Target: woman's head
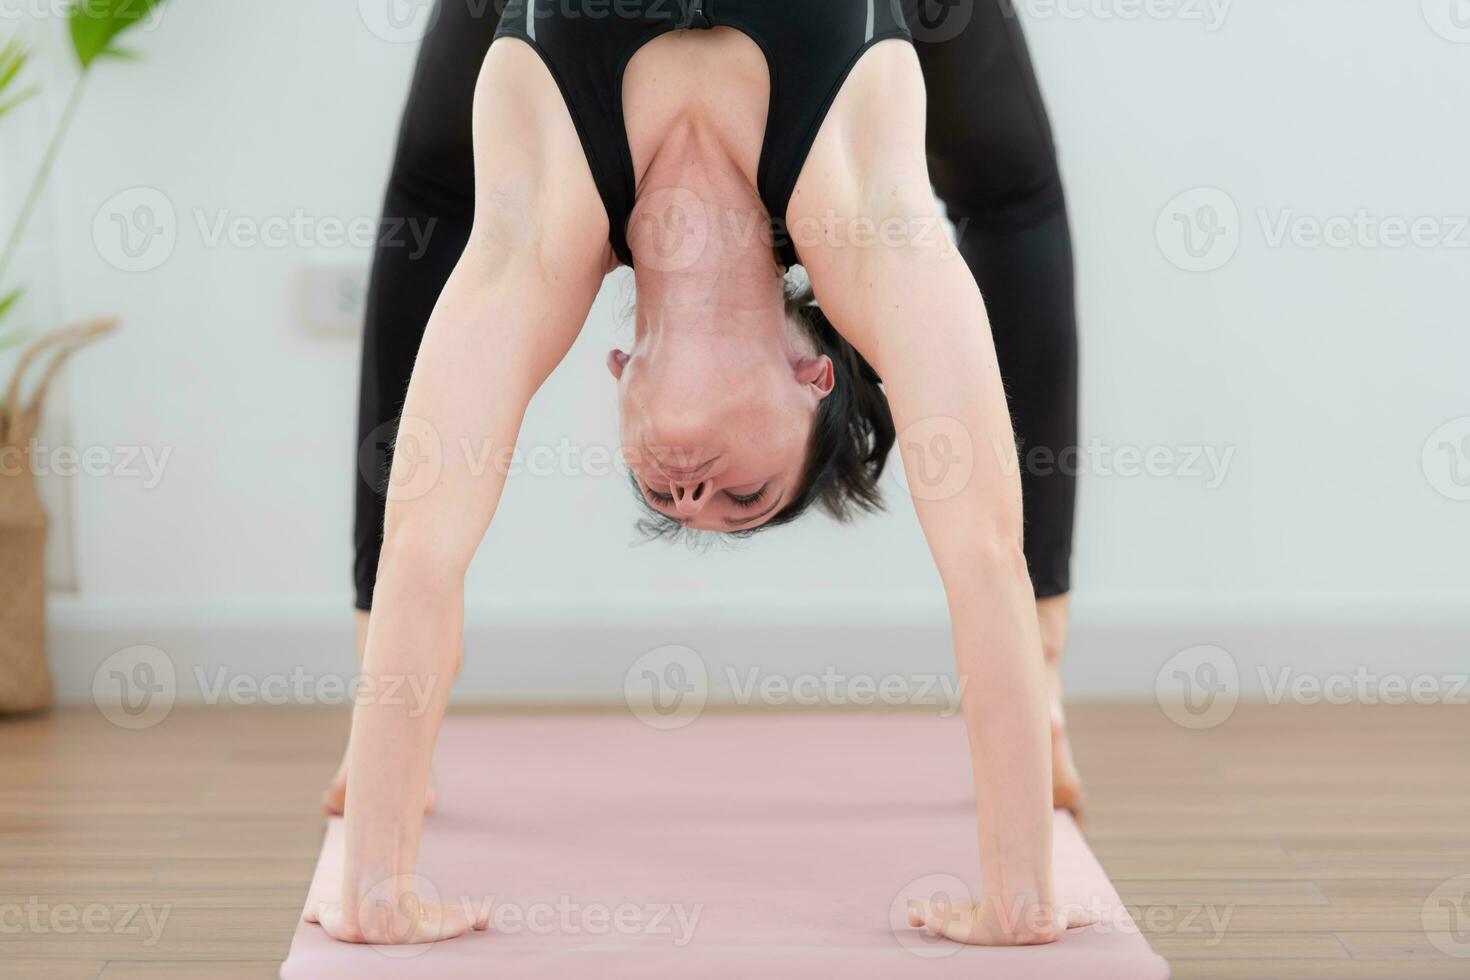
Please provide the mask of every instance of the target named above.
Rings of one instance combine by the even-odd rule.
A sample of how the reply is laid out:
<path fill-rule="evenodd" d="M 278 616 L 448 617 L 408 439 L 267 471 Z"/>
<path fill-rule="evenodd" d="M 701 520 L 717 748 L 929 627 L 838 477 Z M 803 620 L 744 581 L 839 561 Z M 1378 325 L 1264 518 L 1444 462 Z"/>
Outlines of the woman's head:
<path fill-rule="evenodd" d="M 644 529 L 660 537 L 687 529 L 742 534 L 792 521 L 814 504 L 839 519 L 882 506 L 877 484 L 894 441 L 893 421 L 875 372 L 837 332 L 805 292 L 789 294 L 776 309 L 723 310 L 717 321 L 695 309 L 673 314 L 663 306 L 654 321 L 642 320 L 632 351 L 612 350 L 607 363 L 619 386 L 622 438 L 636 490 L 650 513 Z"/>

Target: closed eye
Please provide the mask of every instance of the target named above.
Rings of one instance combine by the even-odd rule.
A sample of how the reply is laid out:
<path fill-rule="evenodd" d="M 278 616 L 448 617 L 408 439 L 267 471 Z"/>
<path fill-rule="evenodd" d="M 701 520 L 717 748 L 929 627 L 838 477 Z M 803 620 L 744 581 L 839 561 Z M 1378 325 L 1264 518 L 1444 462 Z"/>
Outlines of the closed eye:
<path fill-rule="evenodd" d="M 753 494 L 747 495 L 741 495 L 726 491 L 728 496 L 738 507 L 749 509 L 757 506 L 765 499 L 769 484 L 763 486 Z"/>

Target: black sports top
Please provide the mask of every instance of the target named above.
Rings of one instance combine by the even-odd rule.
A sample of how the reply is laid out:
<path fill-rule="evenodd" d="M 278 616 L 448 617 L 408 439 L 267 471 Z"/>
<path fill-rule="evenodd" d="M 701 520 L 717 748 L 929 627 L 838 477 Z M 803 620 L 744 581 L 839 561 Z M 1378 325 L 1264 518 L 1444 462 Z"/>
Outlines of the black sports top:
<path fill-rule="evenodd" d="M 535 48 L 560 88 L 609 218 L 611 246 L 622 264 L 633 265 L 626 229 L 636 198 L 634 170 L 623 117 L 622 85 L 625 68 L 640 47 L 667 31 L 731 27 L 750 37 L 763 50 L 770 76 L 770 103 L 758 174 L 758 193 L 771 217 L 779 259 L 789 267 L 799 260 L 785 228 L 786 208 L 817 132 L 850 71 L 869 47 L 886 38 L 910 38 L 897 0 L 509 0 L 495 37 L 517 36 Z"/>

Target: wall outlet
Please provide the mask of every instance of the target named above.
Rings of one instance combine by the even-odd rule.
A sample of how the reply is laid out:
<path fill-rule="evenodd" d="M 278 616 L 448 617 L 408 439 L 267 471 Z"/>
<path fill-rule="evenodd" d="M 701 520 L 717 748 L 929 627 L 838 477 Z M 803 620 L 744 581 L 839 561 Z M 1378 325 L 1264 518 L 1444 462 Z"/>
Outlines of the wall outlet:
<path fill-rule="evenodd" d="M 300 322 L 303 329 L 310 334 L 332 336 L 355 336 L 361 332 L 365 315 L 369 269 L 366 264 L 346 263 L 315 263 L 304 266 L 301 276 L 301 295 Z"/>

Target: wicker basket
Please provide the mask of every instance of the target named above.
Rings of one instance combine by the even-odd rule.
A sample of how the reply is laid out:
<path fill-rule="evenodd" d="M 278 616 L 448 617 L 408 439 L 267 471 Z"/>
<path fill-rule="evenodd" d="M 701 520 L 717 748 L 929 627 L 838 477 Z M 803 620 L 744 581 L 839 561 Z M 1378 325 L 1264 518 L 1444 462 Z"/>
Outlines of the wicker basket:
<path fill-rule="evenodd" d="M 106 319 L 87 322 L 40 338 L 22 354 L 7 390 L 0 416 L 0 715 L 35 711 L 51 705 L 52 687 L 45 646 L 45 549 L 48 519 L 39 497 L 31 457 L 32 441 L 39 427 L 41 410 L 49 384 L 72 353 L 115 328 L 117 320 Z M 29 369 L 40 362 L 48 354 L 40 381 L 28 401 L 22 401 L 22 384 Z"/>

